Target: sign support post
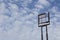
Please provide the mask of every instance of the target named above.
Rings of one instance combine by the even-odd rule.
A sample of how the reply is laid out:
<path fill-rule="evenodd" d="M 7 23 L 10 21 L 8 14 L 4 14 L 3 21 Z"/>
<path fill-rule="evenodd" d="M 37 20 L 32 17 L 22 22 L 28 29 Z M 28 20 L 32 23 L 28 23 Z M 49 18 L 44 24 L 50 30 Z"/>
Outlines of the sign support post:
<path fill-rule="evenodd" d="M 41 27 L 41 40 L 43 40 L 43 27 Z"/>
<path fill-rule="evenodd" d="M 46 40 L 48 40 L 48 30 L 46 25 Z"/>

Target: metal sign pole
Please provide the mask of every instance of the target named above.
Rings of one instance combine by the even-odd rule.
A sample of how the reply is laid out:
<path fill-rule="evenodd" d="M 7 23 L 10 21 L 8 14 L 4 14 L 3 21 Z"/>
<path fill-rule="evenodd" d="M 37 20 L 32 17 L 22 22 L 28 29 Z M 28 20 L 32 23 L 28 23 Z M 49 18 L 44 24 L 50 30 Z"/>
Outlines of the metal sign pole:
<path fill-rule="evenodd" d="M 46 27 L 46 40 L 48 40 L 48 33 L 47 24 Z"/>
<path fill-rule="evenodd" d="M 43 27 L 41 27 L 41 40 L 43 40 Z"/>

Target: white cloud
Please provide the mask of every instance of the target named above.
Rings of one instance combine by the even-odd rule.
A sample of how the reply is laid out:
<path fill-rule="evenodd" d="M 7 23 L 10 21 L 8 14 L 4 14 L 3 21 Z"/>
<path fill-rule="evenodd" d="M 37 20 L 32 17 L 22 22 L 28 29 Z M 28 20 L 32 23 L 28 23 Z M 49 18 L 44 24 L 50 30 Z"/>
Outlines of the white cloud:
<path fill-rule="evenodd" d="M 29 6 L 27 5 L 33 1 L 31 0 L 19 0 L 22 1 L 22 5 L 21 6 L 25 7 Z"/>
<path fill-rule="evenodd" d="M 39 2 L 43 5 L 47 6 L 48 5 L 49 7 L 50 3 L 46 0 L 39 0 Z"/>
<path fill-rule="evenodd" d="M 40 7 L 40 9 L 44 9 L 44 6 L 40 5 L 35 5 L 35 7 L 39 9 Z"/>
<path fill-rule="evenodd" d="M 50 2 L 54 2 L 56 0 L 49 0 Z"/>
<path fill-rule="evenodd" d="M 50 3 L 46 0 L 38 0 L 37 4 L 35 5 L 37 8 L 44 9 L 46 7 L 44 6 L 49 7 L 50 5 Z"/>
<path fill-rule="evenodd" d="M 53 13 L 56 13 L 58 9 L 55 5 L 54 7 L 53 7 L 49 10 Z"/>
<path fill-rule="evenodd" d="M 58 9 L 58 7 L 53 7 L 52 11 L 54 11 L 52 12 L 56 14 L 55 15 L 56 17 L 60 17 L 60 13 Z"/>
<path fill-rule="evenodd" d="M 3 14 L 4 13 L 6 8 L 5 3 L 1 2 L 3 3 L 0 3 L 0 14 Z"/>

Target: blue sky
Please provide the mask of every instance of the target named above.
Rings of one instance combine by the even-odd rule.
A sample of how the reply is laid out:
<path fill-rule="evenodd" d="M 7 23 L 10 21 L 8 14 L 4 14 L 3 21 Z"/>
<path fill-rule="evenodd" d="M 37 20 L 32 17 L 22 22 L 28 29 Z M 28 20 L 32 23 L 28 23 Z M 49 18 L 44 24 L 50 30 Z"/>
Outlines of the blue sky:
<path fill-rule="evenodd" d="M 60 7 L 59 9 L 60 5 L 60 0 L 0 0 L 0 40 L 41 40 L 41 30 L 39 29 L 42 29 L 38 27 L 38 17 L 37 19 L 38 15 L 38 14 L 46 12 L 50 12 L 50 22 L 51 20 L 50 24 L 51 23 L 48 27 L 48 32 L 49 36 L 48 34 L 49 40 L 60 40 Z M 45 36 L 45 28 L 43 28 L 44 34 L 44 39 L 46 39 Z"/>

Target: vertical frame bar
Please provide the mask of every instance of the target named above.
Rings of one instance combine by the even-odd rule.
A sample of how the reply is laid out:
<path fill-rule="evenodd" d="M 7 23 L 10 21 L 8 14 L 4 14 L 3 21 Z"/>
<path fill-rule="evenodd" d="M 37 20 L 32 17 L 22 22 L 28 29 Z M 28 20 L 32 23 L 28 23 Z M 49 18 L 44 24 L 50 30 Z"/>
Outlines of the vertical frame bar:
<path fill-rule="evenodd" d="M 50 15 L 48 11 L 48 21 L 50 25 Z"/>
<path fill-rule="evenodd" d="M 39 26 L 39 14 L 38 16 L 38 28 Z"/>

